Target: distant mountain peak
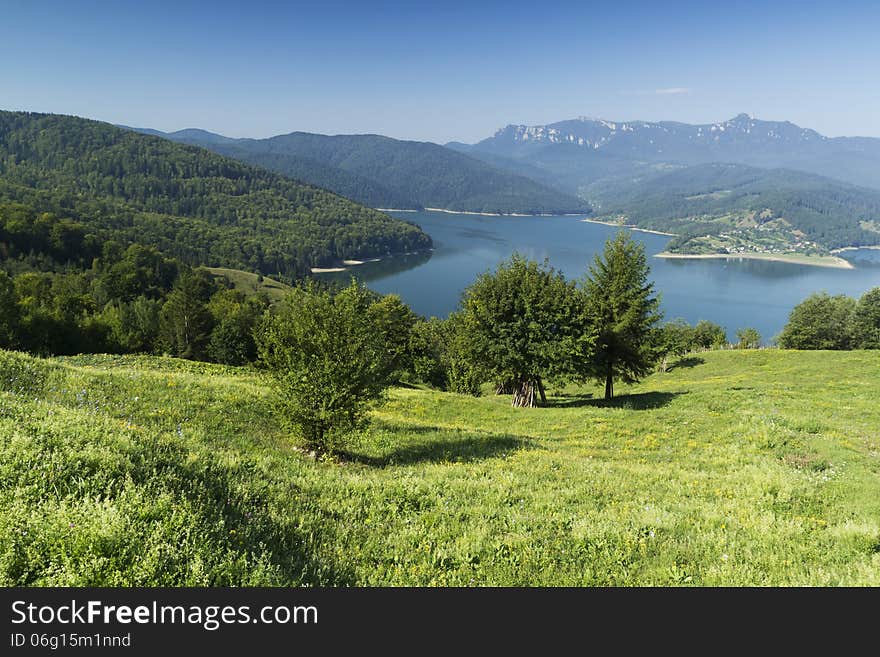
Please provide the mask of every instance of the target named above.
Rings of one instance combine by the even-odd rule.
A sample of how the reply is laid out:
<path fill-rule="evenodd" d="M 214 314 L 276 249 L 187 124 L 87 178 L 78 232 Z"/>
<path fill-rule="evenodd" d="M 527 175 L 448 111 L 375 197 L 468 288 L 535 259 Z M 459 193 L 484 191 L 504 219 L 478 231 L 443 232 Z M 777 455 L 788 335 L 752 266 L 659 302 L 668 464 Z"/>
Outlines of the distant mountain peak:
<path fill-rule="evenodd" d="M 741 113 L 728 120 L 709 124 L 690 124 L 674 122 L 619 121 L 581 116 L 574 119 L 543 125 L 522 125 L 510 124 L 499 130 L 489 139 L 479 143 L 477 147 L 491 147 L 491 142 L 499 143 L 531 145 L 569 144 L 595 150 L 615 152 L 632 156 L 637 153 L 652 157 L 669 155 L 686 144 L 688 149 L 715 149 L 725 144 L 735 147 L 756 146 L 760 144 L 792 144 L 812 142 L 828 139 L 813 130 L 802 128 L 788 121 L 762 121 L 747 113 Z"/>

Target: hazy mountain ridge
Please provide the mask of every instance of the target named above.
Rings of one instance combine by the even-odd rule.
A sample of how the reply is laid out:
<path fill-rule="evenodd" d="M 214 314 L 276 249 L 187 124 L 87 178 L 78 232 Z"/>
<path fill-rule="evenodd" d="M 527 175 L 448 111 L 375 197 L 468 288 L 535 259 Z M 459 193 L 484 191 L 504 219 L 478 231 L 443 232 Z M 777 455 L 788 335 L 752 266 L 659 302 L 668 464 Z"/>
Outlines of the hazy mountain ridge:
<path fill-rule="evenodd" d="M 378 135 L 339 135 L 331 136 L 297 132 L 265 139 L 232 139 L 196 130 L 158 134 L 172 140 L 201 146 L 334 192 L 373 207 L 395 207 L 413 209 L 432 207 L 463 211 L 530 214 L 584 212 L 590 209 L 583 200 L 518 173 L 498 168 L 479 159 L 433 143 L 398 140 Z"/>
<path fill-rule="evenodd" d="M 827 176 L 846 182 L 880 189 L 880 139 L 865 137 L 826 137 L 815 131 L 786 121 L 765 121 L 741 113 L 732 119 L 716 123 L 695 125 L 676 122 L 616 121 L 582 118 L 535 126 L 509 125 L 500 129 L 492 136 L 469 147 L 458 144 L 453 146 L 476 157 L 487 154 L 541 163 L 549 158 L 548 152 L 567 146 L 575 148 L 569 155 L 569 168 L 583 167 L 583 161 L 591 161 L 598 177 L 609 174 L 611 158 L 624 158 L 638 164 L 657 162 L 684 165 L 726 162 L 773 168 L 783 167 Z M 586 179 L 580 183 L 587 184 L 595 181 Z M 566 174 L 557 167 L 555 173 Z"/>

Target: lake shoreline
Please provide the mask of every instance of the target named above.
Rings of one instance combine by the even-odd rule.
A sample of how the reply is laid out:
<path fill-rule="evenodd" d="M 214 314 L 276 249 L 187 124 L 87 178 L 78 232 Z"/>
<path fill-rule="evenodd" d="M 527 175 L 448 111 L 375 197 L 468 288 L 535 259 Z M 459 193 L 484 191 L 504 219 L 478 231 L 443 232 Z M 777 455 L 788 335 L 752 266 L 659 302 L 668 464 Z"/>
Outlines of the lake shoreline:
<path fill-rule="evenodd" d="M 875 246 L 853 246 L 843 247 L 836 249 L 831 250 L 830 253 L 834 254 L 843 252 L 865 250 L 880 250 L 880 245 Z"/>
<path fill-rule="evenodd" d="M 552 213 L 539 213 L 535 214 L 519 213 L 496 213 L 469 211 L 453 210 L 438 208 L 430 208 L 426 207 L 421 210 L 388 208 L 374 208 L 375 210 L 383 212 L 407 212 L 411 213 L 426 212 L 439 212 L 449 214 L 456 214 L 477 216 L 500 217 L 565 217 L 580 216 L 585 213 L 570 213 L 566 214 Z"/>
<path fill-rule="evenodd" d="M 346 271 L 350 268 L 372 262 L 377 262 L 381 261 L 381 258 L 374 258 L 366 260 L 362 260 L 346 259 L 341 262 L 345 266 L 323 267 L 311 267 L 311 273 L 334 273 Z"/>
<path fill-rule="evenodd" d="M 632 225 L 615 223 L 586 218 L 585 218 L 580 221 L 627 229 L 635 231 L 672 237 L 678 236 L 673 233 L 641 228 Z"/>
<path fill-rule="evenodd" d="M 347 259 L 342 260 L 341 264 L 329 267 L 314 267 L 310 268 L 311 274 L 336 273 L 348 271 L 354 267 L 366 264 L 381 262 L 384 258 L 378 257 L 362 260 Z M 415 255 L 429 251 L 434 251 L 433 247 L 422 250 L 389 254 L 388 258 L 394 258 Z"/>
<path fill-rule="evenodd" d="M 402 213 L 396 216 L 419 223 L 434 240 L 435 256 L 428 258 L 428 253 L 408 258 L 389 258 L 383 253 L 383 262 L 351 267 L 342 272 L 311 274 L 315 278 L 347 282 L 352 275 L 379 294 L 397 294 L 421 317 L 446 317 L 460 307 L 462 293 L 483 273 L 494 270 L 515 251 L 539 261 L 545 258 L 570 281 L 584 276 L 585 266 L 602 253 L 607 239 L 619 230 L 580 220 L 587 216 L 505 220 L 425 211 L 420 213 Z M 880 265 L 862 266 L 855 257 L 876 259 L 880 251 L 865 251 L 859 256 L 845 254 L 856 268 L 846 269 L 824 266 L 792 266 L 792 260 L 759 263 L 736 254 L 717 254 L 715 259 L 660 259 L 652 255 L 671 250 L 670 237 L 636 231 L 626 233 L 644 246 L 657 292 L 663 292 L 663 310 L 669 318 L 682 317 L 693 325 L 702 318 L 733 330 L 751 325 L 764 336 L 777 335 L 786 324 L 792 308 L 812 291 L 826 289 L 830 293 L 857 296 L 878 285 Z M 316 266 L 344 268 L 343 259 L 366 259 L 363 254 L 349 253 L 319 262 Z"/>
<path fill-rule="evenodd" d="M 843 269 L 855 269 L 854 265 L 842 258 L 821 256 L 798 256 L 774 255 L 755 253 L 727 254 L 684 254 L 665 252 L 654 254 L 654 257 L 673 259 L 726 259 L 730 260 L 743 259 L 761 260 L 830 268 Z M 827 258 L 820 261 L 819 258 Z"/>

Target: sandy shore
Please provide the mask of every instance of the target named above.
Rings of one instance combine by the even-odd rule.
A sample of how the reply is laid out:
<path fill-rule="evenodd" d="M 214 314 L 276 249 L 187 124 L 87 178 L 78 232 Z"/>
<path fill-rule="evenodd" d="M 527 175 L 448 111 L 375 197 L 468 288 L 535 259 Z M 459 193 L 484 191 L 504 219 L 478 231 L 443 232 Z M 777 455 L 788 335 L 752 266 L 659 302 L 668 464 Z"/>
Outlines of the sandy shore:
<path fill-rule="evenodd" d="M 850 251 L 867 250 L 880 250 L 880 246 L 863 246 L 861 247 L 844 247 L 832 250 L 829 252 L 833 254 Z"/>
<path fill-rule="evenodd" d="M 600 224 L 610 226 L 621 228 L 625 228 L 630 230 L 673 237 L 673 236 L 677 236 L 673 233 L 665 232 L 648 229 L 640 228 L 632 225 L 609 222 L 586 218 L 581 220 L 590 223 Z"/>
<path fill-rule="evenodd" d="M 330 267 L 325 268 L 317 267 L 311 268 L 311 273 L 330 273 L 347 271 L 350 267 L 362 265 L 368 263 L 379 262 L 382 258 L 373 258 L 366 260 L 358 260 L 348 259 L 341 261 L 344 266 Z"/>
<path fill-rule="evenodd" d="M 426 207 L 423 211 L 440 212 L 450 214 L 499 217 L 544 217 L 567 216 L 581 216 L 582 213 L 567 214 L 543 213 L 534 214 L 516 213 L 493 213 L 469 211 L 453 210 L 438 208 Z M 376 210 L 384 212 L 418 212 L 420 210 L 387 208 L 375 208 Z"/>
<path fill-rule="evenodd" d="M 756 253 L 728 254 L 684 254 L 660 252 L 653 257 L 676 259 L 726 259 L 730 260 L 745 259 L 763 260 L 805 265 L 845 269 L 855 269 L 853 265 L 844 259 L 831 256 L 805 256 L 793 254 L 789 256 L 783 255 L 775 255 Z"/>

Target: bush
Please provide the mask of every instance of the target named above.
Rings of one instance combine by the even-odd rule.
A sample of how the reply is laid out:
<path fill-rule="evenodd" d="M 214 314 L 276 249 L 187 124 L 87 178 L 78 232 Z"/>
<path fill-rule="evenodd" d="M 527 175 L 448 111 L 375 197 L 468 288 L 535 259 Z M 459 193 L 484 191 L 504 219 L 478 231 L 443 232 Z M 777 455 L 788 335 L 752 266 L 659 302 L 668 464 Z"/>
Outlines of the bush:
<path fill-rule="evenodd" d="M 257 357 L 257 350 L 254 333 L 259 320 L 268 304 L 268 300 L 261 297 L 247 297 L 239 291 L 229 289 L 219 291 L 212 297 L 207 306 L 215 322 L 207 347 L 207 355 L 212 361 L 230 365 L 243 365 L 254 361 Z"/>
<path fill-rule="evenodd" d="M 483 371 L 468 355 L 470 337 L 467 332 L 467 327 L 461 313 L 453 313 L 444 321 L 444 340 L 445 348 L 443 356 L 443 365 L 446 371 L 447 389 L 452 392 L 474 396 L 481 396 L 481 385 L 484 380 Z"/>
<path fill-rule="evenodd" d="M 880 286 L 865 293 L 858 302 L 853 314 L 853 333 L 854 347 L 860 349 L 880 349 Z"/>
<path fill-rule="evenodd" d="M 844 350 L 852 348 L 852 322 L 856 301 L 844 295 L 831 296 L 826 293 L 818 293 L 810 296 L 792 310 L 787 324 L 780 335 L 778 340 L 780 347 L 788 349 L 815 350 L 825 349 L 832 350 Z"/>
<path fill-rule="evenodd" d="M 18 327 L 18 315 L 17 298 L 13 281 L 4 271 L 0 271 L 0 348 L 8 348 L 14 346 L 16 342 L 16 331 Z"/>
<path fill-rule="evenodd" d="M 722 348 L 727 345 L 727 337 L 726 332 L 723 327 L 707 320 L 700 320 L 694 328 L 693 338 L 694 348 L 698 348 L 706 350 Z"/>
<path fill-rule="evenodd" d="M 445 389 L 448 385 L 448 373 L 444 362 L 445 354 L 445 321 L 432 316 L 429 320 L 417 321 L 412 327 L 408 349 L 410 357 L 410 372 L 416 381 L 422 382 L 440 389 Z"/>
<path fill-rule="evenodd" d="M 411 335 L 418 316 L 402 301 L 398 295 L 386 295 L 377 299 L 369 308 L 371 318 L 385 340 L 386 356 L 393 380 L 397 383 L 406 372 L 412 369 L 410 347 Z"/>
<path fill-rule="evenodd" d="M 389 355 L 385 337 L 371 310 L 374 300 L 372 293 L 354 283 L 335 295 L 310 283 L 291 291 L 273 314 L 269 315 L 258 333 L 258 353 L 276 382 L 279 412 L 282 420 L 305 449 L 322 453 L 339 451 L 351 441 L 352 433 L 366 425 L 368 412 L 391 382 L 394 364 Z"/>
<path fill-rule="evenodd" d="M 736 334 L 737 340 L 737 348 L 742 349 L 756 349 L 760 347 L 761 339 L 760 333 L 755 329 L 750 327 L 737 330 Z"/>
<path fill-rule="evenodd" d="M 665 372 L 668 368 L 668 361 L 671 356 L 682 357 L 692 349 L 694 344 L 694 329 L 683 319 L 679 318 L 665 324 L 653 332 L 652 337 L 655 343 L 656 354 L 658 361 L 658 369 Z"/>

